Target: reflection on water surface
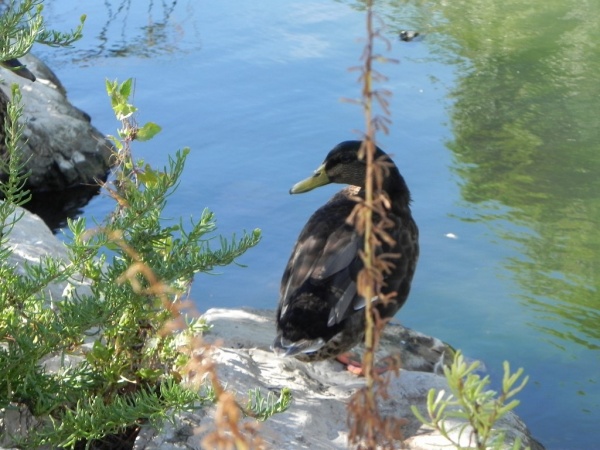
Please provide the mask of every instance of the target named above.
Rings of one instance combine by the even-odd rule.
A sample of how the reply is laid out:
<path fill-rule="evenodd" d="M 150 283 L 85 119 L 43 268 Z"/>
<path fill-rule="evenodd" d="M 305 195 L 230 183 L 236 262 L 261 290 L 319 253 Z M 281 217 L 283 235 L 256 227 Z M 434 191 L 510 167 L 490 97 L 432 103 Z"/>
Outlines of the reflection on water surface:
<path fill-rule="evenodd" d="M 518 411 L 548 449 L 593 449 L 600 419 L 600 299 L 599 292 L 600 244 L 600 127 L 596 125 L 600 104 L 599 8 L 584 1 L 484 1 L 422 2 L 397 0 L 379 3 L 398 64 L 382 67 L 394 96 L 391 107 L 394 121 L 390 135 L 381 139 L 382 148 L 391 153 L 414 193 L 413 210 L 421 232 L 422 255 L 410 299 L 398 317 L 404 324 L 447 340 L 471 356 L 484 360 L 492 378 L 498 378 L 502 360 L 509 360 L 514 368 L 523 366 L 530 379 Z M 79 13 L 88 13 L 86 36 L 72 51 L 40 50 L 68 88 L 71 101 L 92 115 L 96 126 L 110 134 L 116 127 L 103 92 L 103 78 L 137 78 L 136 103 L 144 120 L 154 120 L 165 130 L 157 139 L 134 150 L 150 163 L 163 165 L 168 153 L 187 145 L 192 148 L 185 178 L 169 206 L 170 217 L 198 216 L 205 206 L 215 211 L 222 234 L 261 227 L 264 241 L 241 260 L 248 268 L 227 268 L 221 277 L 198 277 L 192 293 L 200 307 L 247 305 L 273 308 L 277 301 L 279 280 L 295 238 L 311 212 L 331 195 L 335 188 L 292 198 L 286 193 L 293 182 L 309 173 L 335 143 L 352 137 L 363 126 L 358 108 L 338 101 L 358 96 L 357 75 L 346 70 L 359 62 L 364 21 L 356 2 L 274 1 L 175 2 L 160 4 L 130 0 L 78 5 L 63 0 L 48 3 L 49 19 L 66 28 Z M 93 201 L 83 214 L 102 217 L 111 208 L 107 201 Z M 400 42 L 397 34 L 404 29 L 420 31 L 420 41 Z"/>

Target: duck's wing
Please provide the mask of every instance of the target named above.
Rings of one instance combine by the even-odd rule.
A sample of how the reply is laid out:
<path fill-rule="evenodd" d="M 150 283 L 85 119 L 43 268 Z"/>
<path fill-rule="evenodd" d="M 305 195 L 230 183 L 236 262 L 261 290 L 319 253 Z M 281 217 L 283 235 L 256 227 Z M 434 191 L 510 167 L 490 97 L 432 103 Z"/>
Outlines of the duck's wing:
<path fill-rule="evenodd" d="M 356 304 L 361 302 L 361 298 L 357 295 L 356 278 L 358 273 L 362 267 L 362 262 L 358 256 L 361 239 L 355 231 L 342 228 L 333 233 L 328 238 L 323 254 L 317 263 L 312 278 L 316 280 L 327 281 L 331 288 L 330 292 L 336 298 L 329 314 L 327 325 L 332 326 L 342 321 L 356 309 Z"/>
<path fill-rule="evenodd" d="M 283 315 L 298 291 L 308 283 L 314 286 L 327 285 L 327 298 L 323 298 L 323 302 L 330 304 L 330 310 L 327 325 L 332 326 L 340 322 L 354 311 L 354 305 L 358 300 L 356 292 L 356 277 L 363 265 L 358 253 L 361 240 L 354 228 L 346 223 L 347 214 L 342 214 L 340 208 L 332 209 L 316 212 L 301 234 L 295 247 L 283 277 L 281 297 L 281 314 Z M 319 220 L 323 213 L 329 215 L 323 220 Z M 352 208 L 356 203 L 352 202 L 345 209 Z"/>

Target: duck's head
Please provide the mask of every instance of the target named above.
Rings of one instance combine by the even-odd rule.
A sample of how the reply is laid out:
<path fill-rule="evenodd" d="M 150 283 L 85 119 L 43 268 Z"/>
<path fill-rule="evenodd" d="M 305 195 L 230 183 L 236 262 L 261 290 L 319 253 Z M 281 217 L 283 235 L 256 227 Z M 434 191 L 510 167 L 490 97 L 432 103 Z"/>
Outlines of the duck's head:
<path fill-rule="evenodd" d="M 345 141 L 339 144 L 331 150 L 323 162 L 314 172 L 312 176 L 297 183 L 290 190 L 290 194 L 304 193 L 321 186 L 332 183 L 347 184 L 362 187 L 364 187 L 366 172 L 366 162 L 364 158 L 359 158 L 359 152 L 362 145 L 362 141 L 353 140 L 355 141 Z M 389 158 L 382 150 L 376 147 L 375 159 L 383 157 Z"/>

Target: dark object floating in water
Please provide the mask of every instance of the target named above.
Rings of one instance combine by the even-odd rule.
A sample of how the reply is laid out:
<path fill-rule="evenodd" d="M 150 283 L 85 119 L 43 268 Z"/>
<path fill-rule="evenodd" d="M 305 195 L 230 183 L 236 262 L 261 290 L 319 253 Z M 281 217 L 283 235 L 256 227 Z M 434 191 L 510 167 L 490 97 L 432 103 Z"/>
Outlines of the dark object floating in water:
<path fill-rule="evenodd" d="M 16 74 L 33 82 L 37 79 L 34 74 L 26 68 L 26 66 L 21 63 L 18 59 L 11 59 L 9 60 L 0 62 L 0 65 L 10 70 Z"/>
<path fill-rule="evenodd" d="M 272 347 L 276 354 L 283 356 L 293 356 L 302 361 L 314 361 L 333 358 L 347 351 L 363 340 L 365 324 L 365 301 L 357 292 L 357 276 L 364 266 L 360 255 L 364 237 L 347 221 L 356 206 L 356 197 L 364 197 L 366 162 L 358 157 L 362 141 L 347 141 L 339 144 L 328 154 L 324 162 L 311 177 L 294 185 L 289 193 L 302 193 L 330 183 L 349 184 L 312 215 L 299 236 L 282 278 L 279 307 L 277 313 L 277 336 Z M 389 201 L 385 220 L 391 222 L 388 232 L 393 240 L 382 240 L 377 249 L 377 255 L 388 255 L 386 261 L 394 264 L 382 274 L 381 292 L 385 295 L 393 294 L 386 303 L 376 298 L 370 299 L 382 319 L 391 318 L 405 302 L 408 296 L 419 253 L 417 227 L 411 215 L 409 190 L 395 164 L 381 149 L 376 148 L 375 158 L 386 162 L 382 189 Z"/>
<path fill-rule="evenodd" d="M 402 41 L 409 42 L 418 37 L 420 33 L 416 31 L 407 30 L 404 30 L 400 31 L 399 36 Z"/>

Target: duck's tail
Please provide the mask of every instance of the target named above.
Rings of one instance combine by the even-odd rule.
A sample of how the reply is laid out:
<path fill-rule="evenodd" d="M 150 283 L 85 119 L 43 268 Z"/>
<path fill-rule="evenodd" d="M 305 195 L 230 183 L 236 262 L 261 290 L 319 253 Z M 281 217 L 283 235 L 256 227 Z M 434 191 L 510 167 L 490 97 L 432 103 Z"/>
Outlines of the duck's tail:
<path fill-rule="evenodd" d="M 272 344 L 271 348 L 277 356 L 284 357 L 294 356 L 300 353 L 311 353 L 316 351 L 325 345 L 325 341 L 321 338 L 310 340 L 305 339 L 293 342 L 283 337 L 281 333 L 279 333 Z"/>

